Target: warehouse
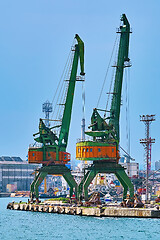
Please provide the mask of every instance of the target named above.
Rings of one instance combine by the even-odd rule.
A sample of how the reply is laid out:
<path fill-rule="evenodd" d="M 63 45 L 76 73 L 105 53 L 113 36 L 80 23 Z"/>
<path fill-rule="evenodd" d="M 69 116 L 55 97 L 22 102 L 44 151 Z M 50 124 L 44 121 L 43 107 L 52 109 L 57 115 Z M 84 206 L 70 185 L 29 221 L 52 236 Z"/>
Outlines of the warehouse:
<path fill-rule="evenodd" d="M 34 165 L 28 164 L 28 162 L 27 161 L 23 161 L 20 157 L 13 157 L 3 156 L 1 157 L 0 158 L 0 192 L 7 192 L 7 185 L 9 184 L 13 184 L 14 188 L 14 190 L 21 191 L 29 191 L 30 189 L 30 185 L 34 178 L 34 170 L 39 166 L 35 164 Z"/>

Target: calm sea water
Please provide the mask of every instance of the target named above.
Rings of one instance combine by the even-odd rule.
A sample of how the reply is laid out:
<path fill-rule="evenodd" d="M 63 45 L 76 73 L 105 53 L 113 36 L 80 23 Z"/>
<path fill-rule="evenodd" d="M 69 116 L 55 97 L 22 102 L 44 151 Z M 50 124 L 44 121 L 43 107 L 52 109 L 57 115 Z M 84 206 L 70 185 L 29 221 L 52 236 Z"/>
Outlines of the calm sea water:
<path fill-rule="evenodd" d="M 85 217 L 68 215 L 64 215 L 44 213 L 6 210 L 7 203 L 13 201 L 18 201 L 21 199 L 11 198 L 0 198 L 0 239 L 7 240 L 49 240 L 53 239 L 72 240 L 93 240 L 97 239 L 100 240 L 111 239 L 142 240 L 148 239 L 159 240 L 160 238 L 160 219 L 143 219 L 121 218 L 105 218 Z M 27 201 L 27 199 L 21 198 L 22 201 Z"/>

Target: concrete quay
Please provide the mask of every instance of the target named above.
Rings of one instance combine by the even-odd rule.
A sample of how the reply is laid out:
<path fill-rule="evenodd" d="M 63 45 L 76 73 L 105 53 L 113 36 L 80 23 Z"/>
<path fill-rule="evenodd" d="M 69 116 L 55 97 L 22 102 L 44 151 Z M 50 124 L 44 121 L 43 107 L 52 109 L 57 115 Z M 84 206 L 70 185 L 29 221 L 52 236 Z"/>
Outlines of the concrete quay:
<path fill-rule="evenodd" d="M 18 203 L 12 202 L 7 205 L 7 209 L 14 210 L 26 211 L 39 212 L 55 213 L 62 214 L 77 215 L 84 216 L 105 217 L 121 217 L 142 218 L 160 218 L 160 210 L 156 210 L 155 208 L 126 208 L 113 206 L 111 207 L 88 207 L 68 206 L 59 205 L 47 204 L 43 204 L 45 203 L 40 204 L 22 203 Z"/>

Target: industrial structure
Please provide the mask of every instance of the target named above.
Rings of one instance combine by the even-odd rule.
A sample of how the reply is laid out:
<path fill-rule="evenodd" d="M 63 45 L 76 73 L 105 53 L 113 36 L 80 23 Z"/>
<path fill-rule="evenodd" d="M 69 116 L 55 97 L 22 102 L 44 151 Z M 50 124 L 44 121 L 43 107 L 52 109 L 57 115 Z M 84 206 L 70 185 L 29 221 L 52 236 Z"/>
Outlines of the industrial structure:
<path fill-rule="evenodd" d="M 32 136 L 40 135 L 34 140 L 41 145 L 35 145 L 29 148 L 28 155 L 28 159 L 29 163 L 39 163 L 43 165 L 38 171 L 33 182 L 32 181 L 30 192 L 31 190 L 31 199 L 32 201 L 35 197 L 37 202 L 38 202 L 39 193 L 38 188 L 41 183 L 45 177 L 49 174 L 57 174 L 62 175 L 69 185 L 70 187 L 70 197 L 73 193 L 73 188 L 77 198 L 77 184 L 74 179 L 69 168 L 65 165 L 70 161 L 70 154 L 66 152 L 68 140 L 70 123 L 71 119 L 72 108 L 75 86 L 76 81 L 84 80 L 83 77 L 85 75 L 84 70 L 84 43 L 76 33 L 75 37 L 77 42 L 72 50 L 71 48 L 73 54 L 70 62 L 69 69 L 69 79 L 64 79 L 67 84 L 66 91 L 62 97 L 63 101 L 58 104 L 61 108 L 62 105 L 64 107 L 62 119 L 54 119 L 54 121 L 58 122 L 59 120 L 60 124 L 49 128 L 44 123 L 42 119 L 40 119 L 39 128 L 39 132 Z M 80 71 L 81 78 L 76 78 L 77 75 L 78 63 L 80 59 L 80 63 L 81 73 Z M 51 130 L 56 130 L 58 129 L 59 133 L 54 132 Z"/>
<path fill-rule="evenodd" d="M 143 144 L 145 151 L 145 156 L 146 172 L 146 201 L 150 200 L 149 199 L 149 184 L 148 182 L 149 174 L 151 170 L 151 147 L 154 142 L 155 144 L 155 139 L 152 139 L 150 136 L 150 125 L 154 120 L 155 122 L 155 115 L 141 115 L 140 117 L 140 121 L 144 122 L 145 126 L 145 132 L 146 138 L 144 139 L 140 139 L 140 143 Z"/>
<path fill-rule="evenodd" d="M 116 65 L 114 66 L 116 69 L 113 92 L 108 94 L 112 94 L 111 106 L 110 110 L 104 109 L 105 110 L 95 108 L 91 117 L 91 124 L 89 127 L 91 130 L 84 132 L 89 136 L 93 139 L 92 140 L 86 141 L 79 141 L 76 145 L 76 159 L 87 161 L 85 160 L 93 161 L 93 164 L 89 167 L 85 169 L 85 173 L 84 177 L 78 187 L 78 191 L 79 199 L 83 198 L 88 201 L 88 187 L 92 180 L 93 180 L 97 173 L 114 173 L 122 185 L 124 189 L 123 200 L 125 200 L 127 196 L 127 192 L 129 187 L 131 203 L 134 199 L 134 187 L 126 173 L 124 168 L 119 164 L 118 164 L 120 156 L 119 155 L 119 120 L 120 116 L 121 96 L 122 85 L 124 68 L 130 66 L 130 60 L 128 56 L 129 48 L 130 25 L 124 13 L 121 18 L 122 24 L 119 29 L 118 33 L 120 33 L 120 39 L 118 55 L 118 59 Z M 101 118 L 99 111 L 105 111 L 105 116 Z M 109 112 L 109 116 L 105 117 L 107 112 Z"/>
<path fill-rule="evenodd" d="M 51 103 L 47 100 L 44 104 L 43 102 L 42 109 L 42 110 L 45 114 L 45 123 L 46 127 L 49 127 L 49 114 L 53 111 L 52 104 L 53 103 Z"/>
<path fill-rule="evenodd" d="M 30 185 L 32 182 L 34 178 L 34 175 L 32 174 L 36 169 L 39 166 L 35 164 L 28 164 L 28 162 L 27 161 L 23 161 L 20 157 L 15 157 L 3 156 L 1 157 L 0 158 L 0 192 L 7 192 L 7 185 L 11 185 L 14 188 L 13 191 L 29 191 L 30 189 Z"/>
<path fill-rule="evenodd" d="M 76 159 L 83 161 L 93 161 L 89 167 L 85 165 L 84 172 L 81 182 L 78 185 L 66 164 L 70 161 L 70 154 L 66 152 L 71 116 L 74 93 L 75 85 L 75 81 L 84 81 L 84 43 L 76 33 L 75 37 L 78 43 L 71 49 L 74 54 L 69 69 L 69 79 L 64 79 L 68 84 L 65 94 L 62 97 L 63 101 L 57 105 L 64 107 L 62 116 L 51 120 L 61 124 L 51 127 L 45 125 L 42 119 L 40 119 L 39 128 L 39 132 L 32 136 L 40 135 L 34 139 L 39 145 L 35 144 L 31 147 L 29 147 L 28 156 L 29 163 L 37 163 L 42 164 L 42 167 L 38 170 L 34 180 L 31 185 L 31 200 L 37 199 L 35 200 L 38 202 L 39 193 L 38 188 L 41 183 L 48 174 L 57 174 L 62 175 L 67 182 L 70 188 L 70 198 L 74 190 L 76 199 L 80 200 L 84 198 L 87 202 L 88 198 L 88 187 L 92 180 L 93 180 L 97 173 L 114 173 L 124 188 L 123 199 L 124 201 L 127 196 L 127 192 L 129 189 L 131 202 L 133 202 L 134 196 L 134 187 L 126 173 L 124 167 L 119 164 L 119 124 L 122 86 L 124 69 L 131 66 L 129 56 L 128 58 L 129 47 L 130 25 L 124 13 L 121 18 L 122 24 L 118 31 L 120 38 L 117 62 L 115 66 L 116 71 L 115 76 L 113 92 L 108 93 L 113 96 L 112 98 L 110 110 L 105 109 L 105 110 L 94 108 L 91 120 L 90 130 L 84 133 L 85 128 L 84 111 L 84 103 L 83 106 L 83 115 L 81 140 L 76 145 Z M 80 59 L 81 77 L 77 77 L 76 78 L 79 58 Z M 85 134 L 87 134 L 92 140 L 85 141 Z M 105 111 L 104 118 L 99 114 L 99 111 Z M 107 112 L 109 112 L 109 116 L 105 117 Z"/>

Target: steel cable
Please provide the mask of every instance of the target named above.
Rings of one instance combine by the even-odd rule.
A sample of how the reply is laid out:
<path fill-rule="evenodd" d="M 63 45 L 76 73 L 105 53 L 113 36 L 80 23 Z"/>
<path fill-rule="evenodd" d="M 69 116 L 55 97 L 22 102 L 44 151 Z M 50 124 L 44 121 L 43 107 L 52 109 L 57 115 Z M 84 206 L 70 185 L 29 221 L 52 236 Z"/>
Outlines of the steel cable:
<path fill-rule="evenodd" d="M 111 55 L 107 69 L 104 79 L 100 93 L 97 104 L 97 109 L 99 105 L 99 104 L 103 91 L 106 81 L 108 74 L 109 68 L 111 64 L 112 59 L 116 44 L 118 36 L 119 35 L 117 35 L 114 43 Z"/>

